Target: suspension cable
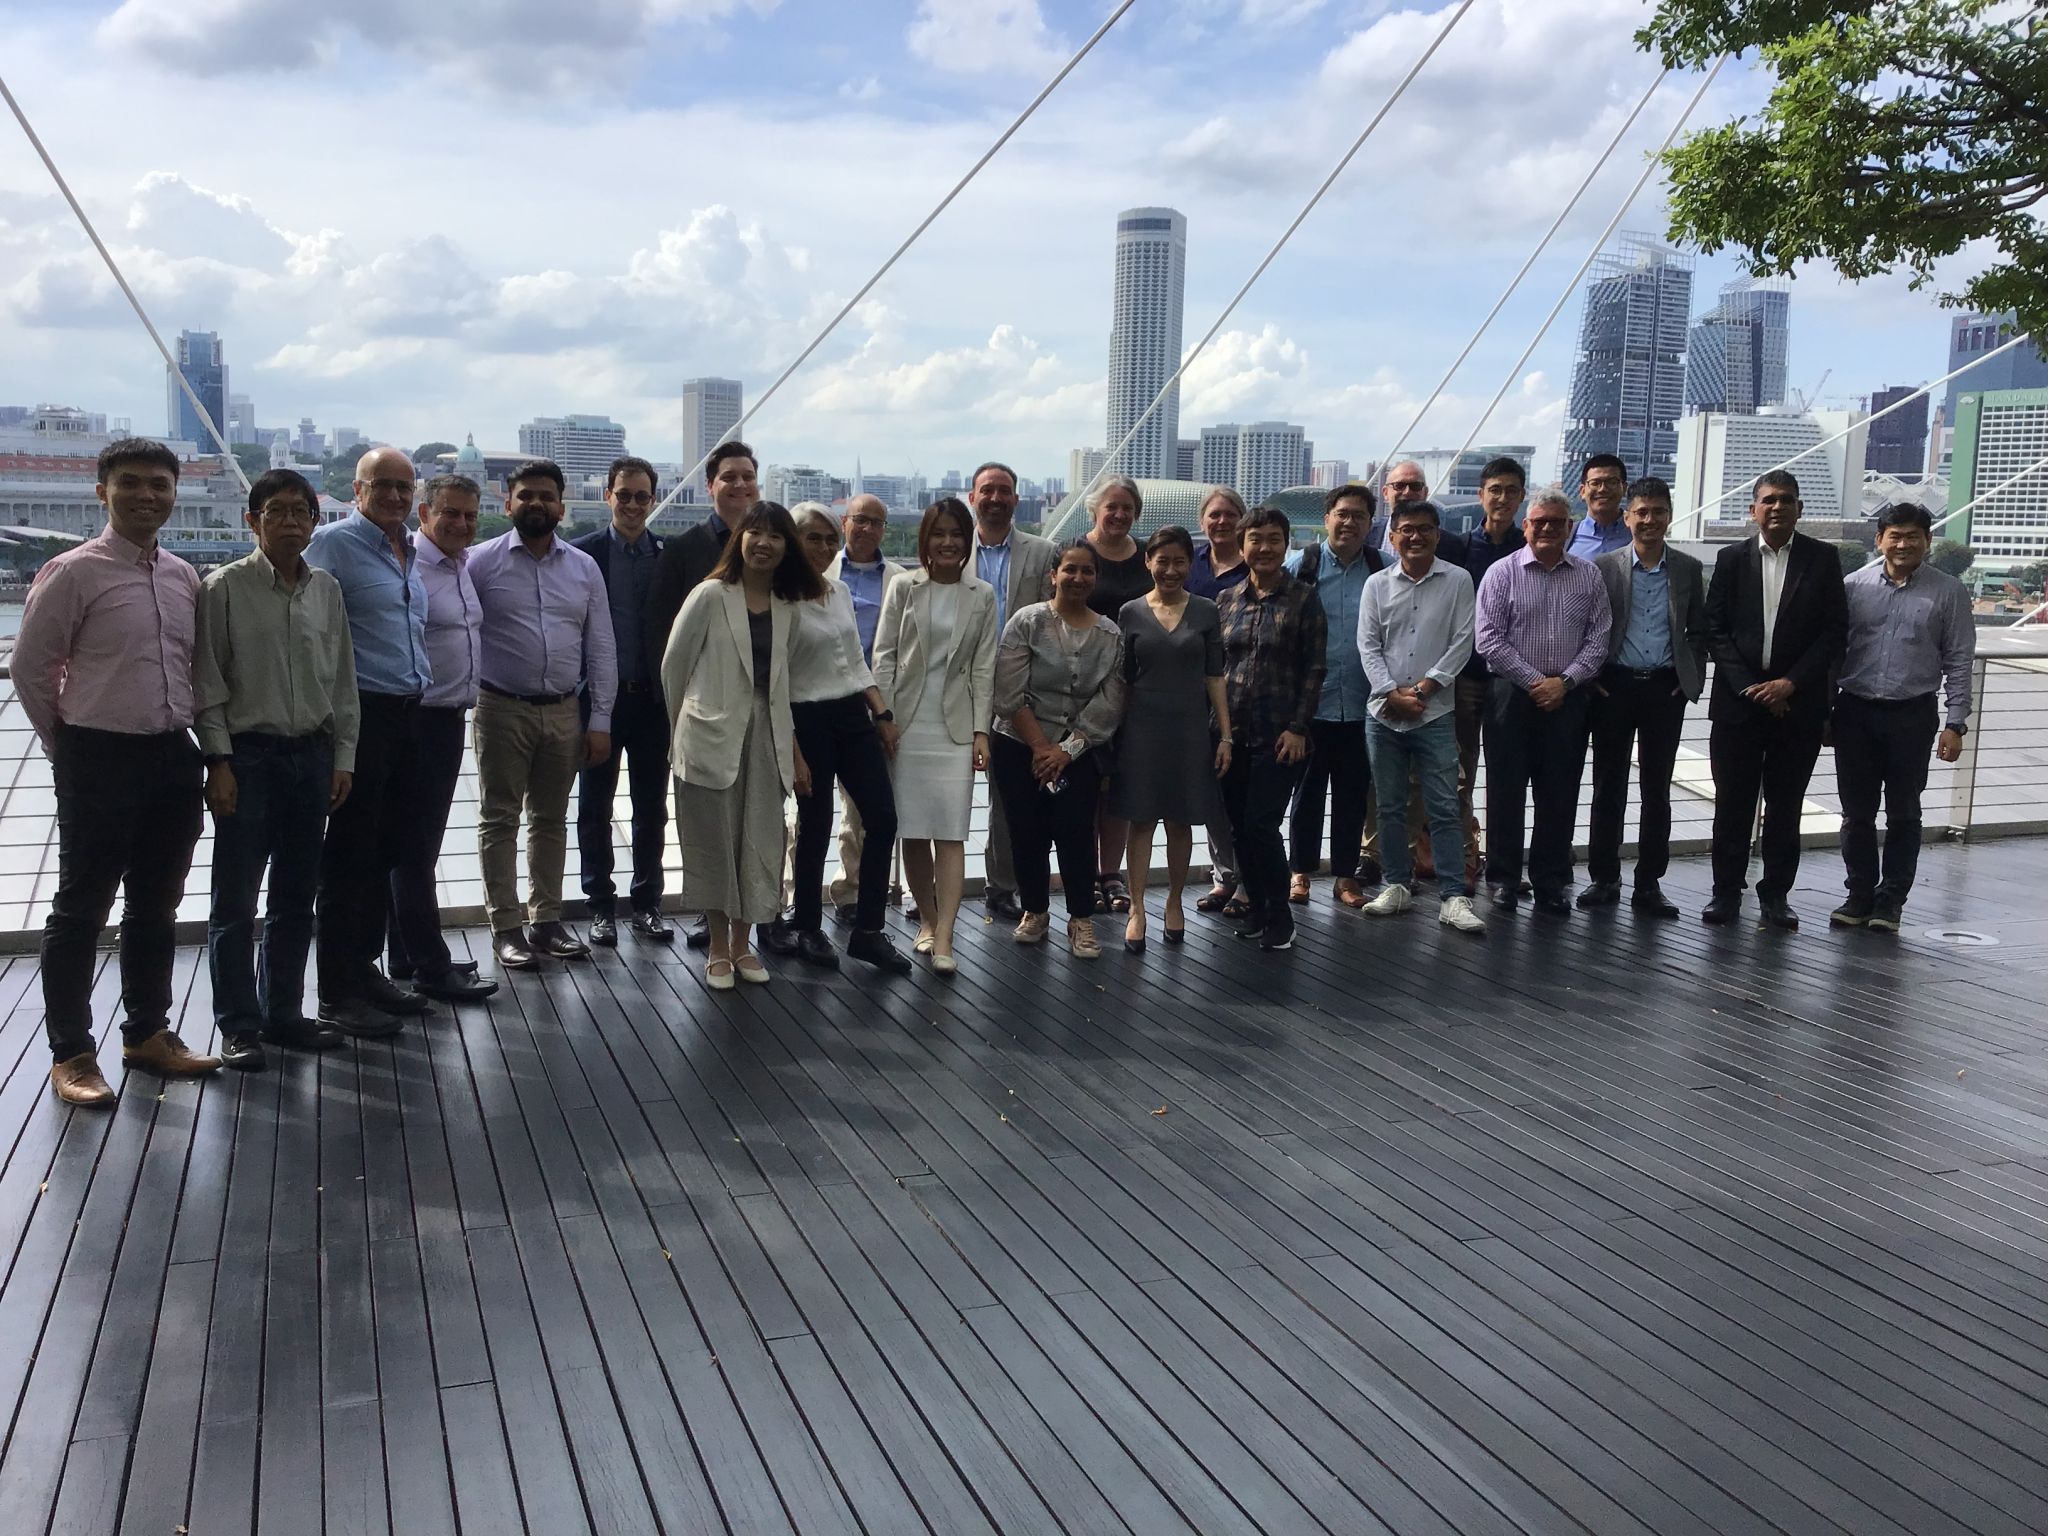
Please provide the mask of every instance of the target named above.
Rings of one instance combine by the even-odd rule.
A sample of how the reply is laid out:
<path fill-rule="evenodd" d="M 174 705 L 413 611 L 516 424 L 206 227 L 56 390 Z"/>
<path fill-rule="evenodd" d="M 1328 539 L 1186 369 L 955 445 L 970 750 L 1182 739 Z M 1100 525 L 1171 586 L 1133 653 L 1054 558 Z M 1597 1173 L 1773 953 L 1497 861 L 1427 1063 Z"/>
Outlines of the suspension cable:
<path fill-rule="evenodd" d="M 1975 496 L 1963 505 L 1948 512 L 1932 523 L 1930 533 L 1938 532 L 1951 521 L 1987 501 L 1999 495 L 2020 481 L 2048 468 L 2048 457 L 2043 457 L 1990 489 Z"/>
<path fill-rule="evenodd" d="M 246 494 L 251 482 L 217 423 L 182 372 L 135 293 L 2 76 L 0 93 L 89 239 L 166 363 L 168 370 L 222 452 L 226 464 Z"/>
<path fill-rule="evenodd" d="M 1134 4 L 1135 0 L 1122 1 L 879 267 L 720 439 L 721 443 L 738 437 L 741 430 L 778 392 L 957 197 Z M 649 515 L 651 519 L 669 507 L 710 460 L 709 451 L 676 482 Z"/>
<path fill-rule="evenodd" d="M 1660 71 L 1550 226 L 1409 423 L 1395 439 L 1393 447 L 1378 461 L 1383 467 L 1393 461 L 1458 371 L 1577 205 L 1670 72 L 1668 68 Z"/>

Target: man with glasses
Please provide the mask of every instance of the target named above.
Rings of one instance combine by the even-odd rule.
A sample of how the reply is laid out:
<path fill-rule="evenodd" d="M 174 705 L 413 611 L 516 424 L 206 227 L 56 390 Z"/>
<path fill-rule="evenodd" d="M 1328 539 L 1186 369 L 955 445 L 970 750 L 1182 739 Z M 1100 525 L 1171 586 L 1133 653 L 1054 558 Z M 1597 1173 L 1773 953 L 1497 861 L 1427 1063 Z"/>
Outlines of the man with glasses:
<path fill-rule="evenodd" d="M 318 492 L 297 472 L 279 467 L 260 476 L 250 488 L 246 520 L 258 543 L 251 555 L 210 572 L 201 585 L 194 667 L 196 731 L 207 766 L 205 796 L 216 823 L 207 946 L 214 1014 L 226 1066 L 252 1072 L 265 1066 L 264 1043 L 301 1050 L 326 1050 L 344 1043 L 337 1029 L 303 1017 L 304 974 L 312 936 L 322 839 L 328 814 L 348 798 L 355 764 L 359 707 L 343 597 L 333 577 L 303 561 L 318 513 Z M 267 866 L 269 880 L 259 959 L 255 933 L 256 908 Z"/>
<path fill-rule="evenodd" d="M 1606 587 L 1597 566 L 1567 552 L 1571 503 L 1555 490 L 1537 496 L 1524 518 L 1525 548 L 1495 563 L 1478 587 L 1475 635 L 1492 675 L 1492 695 L 1484 738 L 1488 774 L 1487 871 L 1495 905 L 1510 913 L 1517 907 L 1524 860 L 1525 806 L 1533 796 L 1535 821 L 1527 846 L 1527 867 L 1538 913 L 1569 916 L 1573 834 L 1588 742 L 1587 717 L 1591 687 L 1606 657 L 1612 623 Z"/>
<path fill-rule="evenodd" d="M 1588 512 L 1575 529 L 1568 547 L 1570 553 L 1585 560 L 1629 548 L 1632 536 L 1622 513 L 1624 487 L 1627 474 L 1625 463 L 1613 454 L 1596 454 L 1585 460 L 1579 490 Z"/>
<path fill-rule="evenodd" d="M 329 816 L 316 899 L 319 1020 L 347 1034 L 364 1038 L 395 1034 L 403 1016 L 425 1014 L 432 1004 L 419 993 L 398 987 L 377 968 L 385 939 L 391 875 L 400 861 L 415 802 L 420 795 L 414 719 L 432 677 L 426 649 L 427 593 L 407 525 L 415 487 L 414 468 L 403 451 L 380 447 L 361 457 L 354 482 L 355 512 L 317 530 L 303 557 L 339 582 L 347 614 L 360 706 L 357 770 L 349 795 Z"/>
<path fill-rule="evenodd" d="M 612 815 L 622 756 L 627 760 L 631 814 L 630 930 L 642 941 L 670 944 L 674 932 L 662 914 L 669 764 L 669 724 L 645 637 L 647 601 L 664 541 L 646 528 L 659 486 L 655 470 L 646 459 L 625 455 L 609 467 L 605 497 L 612 516 L 608 526 L 571 543 L 594 560 L 607 590 L 619 674 L 607 757 L 583 768 L 579 778 L 577 832 L 582 887 L 590 908 L 589 942 L 608 948 L 617 944 Z M 586 688 L 582 707 L 587 718 L 591 702 Z"/>
<path fill-rule="evenodd" d="M 1369 544 L 1378 551 L 1383 564 L 1391 564 L 1399 558 L 1392 539 L 1393 517 L 1400 507 L 1428 500 L 1429 488 L 1422 467 L 1413 460 L 1401 460 L 1390 465 L 1383 476 L 1382 491 L 1383 514 L 1374 524 L 1369 536 Z"/>
<path fill-rule="evenodd" d="M 874 641 L 881 605 L 888 588 L 909 574 L 907 568 L 885 559 L 880 551 L 887 526 L 887 507 L 877 496 L 862 494 L 849 500 L 841 521 L 842 548 L 823 574 L 845 585 L 851 597 L 864 661 L 872 664 Z M 829 889 L 836 922 L 845 927 L 856 917 L 857 872 L 865 838 L 857 809 L 843 783 L 840 787 L 839 867 Z"/>

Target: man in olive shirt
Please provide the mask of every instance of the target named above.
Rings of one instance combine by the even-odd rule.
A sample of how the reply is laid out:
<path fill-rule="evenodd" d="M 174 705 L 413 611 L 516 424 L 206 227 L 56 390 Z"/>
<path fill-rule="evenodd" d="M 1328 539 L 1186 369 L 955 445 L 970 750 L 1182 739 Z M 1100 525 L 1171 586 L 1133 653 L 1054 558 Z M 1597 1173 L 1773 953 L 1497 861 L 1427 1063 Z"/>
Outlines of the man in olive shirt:
<path fill-rule="evenodd" d="M 344 599 L 335 577 L 303 561 L 318 515 L 318 493 L 297 471 L 273 468 L 252 484 L 246 521 L 257 538 L 257 551 L 204 577 L 199 601 L 194 662 L 196 730 L 207 767 L 205 795 L 216 826 L 207 945 L 214 1009 L 225 1065 L 249 1071 L 264 1067 L 263 1042 L 304 1049 L 328 1049 L 342 1044 L 341 1032 L 303 1016 L 304 975 L 313 933 L 314 905 L 327 813 L 350 792 L 361 716 Z M 255 913 L 266 864 L 271 871 L 259 963 L 255 950 Z"/>

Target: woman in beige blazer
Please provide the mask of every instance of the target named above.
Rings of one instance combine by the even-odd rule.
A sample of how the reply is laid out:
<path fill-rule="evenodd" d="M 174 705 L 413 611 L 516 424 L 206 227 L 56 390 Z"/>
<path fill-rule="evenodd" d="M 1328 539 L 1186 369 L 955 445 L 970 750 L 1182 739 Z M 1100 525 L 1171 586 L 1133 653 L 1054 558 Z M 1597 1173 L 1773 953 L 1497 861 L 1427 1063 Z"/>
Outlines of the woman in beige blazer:
<path fill-rule="evenodd" d="M 771 922 L 780 914 L 784 800 L 808 792 L 808 771 L 794 743 L 788 679 L 788 651 L 795 604 L 822 596 L 823 583 L 805 556 L 788 511 L 773 502 L 760 502 L 735 527 L 719 561 L 685 601 L 669 637 L 660 676 L 670 713 L 672 766 L 677 783 L 677 825 L 682 851 L 683 905 L 706 913 L 710 934 L 707 986 L 730 991 L 736 978 L 764 984 L 770 977 L 748 945 L 749 926 Z"/>
<path fill-rule="evenodd" d="M 906 881 L 917 903 L 921 927 L 914 947 L 942 974 L 952 974 L 954 926 L 962 896 L 973 775 L 986 767 L 996 644 L 996 596 L 993 587 L 967 572 L 975 532 L 970 514 L 958 498 L 946 497 L 927 509 L 918 534 L 919 570 L 886 591 L 876 633 L 872 666 L 877 686 L 900 734 L 892 767 Z"/>

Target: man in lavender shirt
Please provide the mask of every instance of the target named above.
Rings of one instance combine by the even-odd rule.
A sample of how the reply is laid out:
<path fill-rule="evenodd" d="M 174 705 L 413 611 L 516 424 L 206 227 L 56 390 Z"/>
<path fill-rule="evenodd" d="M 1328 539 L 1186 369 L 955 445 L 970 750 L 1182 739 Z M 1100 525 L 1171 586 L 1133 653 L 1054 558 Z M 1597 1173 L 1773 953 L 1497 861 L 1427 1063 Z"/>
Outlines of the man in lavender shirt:
<path fill-rule="evenodd" d="M 1525 547 L 1493 564 L 1478 588 L 1475 644 L 1492 673 L 1492 691 L 1484 731 L 1487 790 L 1487 876 L 1495 905 L 1508 912 L 1516 908 L 1523 864 L 1525 800 L 1533 793 L 1535 816 L 1528 848 L 1528 871 L 1538 912 L 1567 917 L 1571 909 L 1565 895 L 1573 879 L 1572 840 L 1588 742 L 1589 686 L 1600 672 L 1610 643 L 1611 615 L 1606 586 L 1596 564 L 1565 552 L 1571 529 L 1570 502 L 1553 490 L 1535 498 L 1524 517 Z"/>
<path fill-rule="evenodd" d="M 467 565 L 481 607 L 480 692 L 474 727 L 479 789 L 479 853 L 495 956 L 508 969 L 535 969 L 542 954 L 568 959 L 588 958 L 589 947 L 560 921 L 569 796 L 581 767 L 608 759 L 617 681 L 616 651 L 607 588 L 595 560 L 554 535 L 564 516 L 565 477 L 555 463 L 536 459 L 508 476 L 506 502 L 513 529 L 475 549 Z M 523 807 L 528 824 L 529 899 L 522 913 L 517 894 L 517 843 Z M 581 722 L 577 694 L 588 685 L 588 725 Z"/>

